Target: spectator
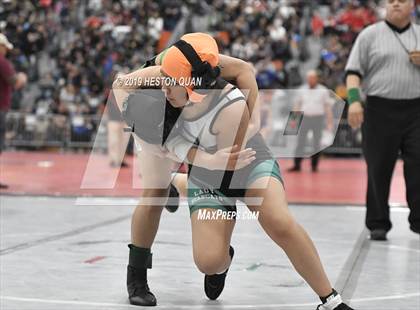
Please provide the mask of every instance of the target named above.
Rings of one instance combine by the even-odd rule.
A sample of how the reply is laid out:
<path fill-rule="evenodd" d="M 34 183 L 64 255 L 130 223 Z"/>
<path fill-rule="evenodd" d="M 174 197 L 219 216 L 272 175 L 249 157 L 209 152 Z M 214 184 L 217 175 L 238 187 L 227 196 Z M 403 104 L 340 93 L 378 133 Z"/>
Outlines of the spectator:
<path fill-rule="evenodd" d="M 20 89 L 26 84 L 27 80 L 27 76 L 22 72 L 16 73 L 14 69 L 12 64 L 6 59 L 6 55 L 8 51 L 13 49 L 13 45 L 9 42 L 7 38 L 4 34 L 0 33 L 0 155 L 4 148 L 6 127 L 6 112 L 10 109 L 11 101 L 11 97 L 13 89 Z M 0 183 L 0 189 L 6 189 L 9 187 L 5 184 Z"/>
<path fill-rule="evenodd" d="M 18 71 L 28 72 L 30 82 L 38 78 L 49 80 L 45 88 L 44 81 L 34 87 L 43 95 L 29 96 L 34 102 L 22 101 L 23 95 L 15 91 L 12 108 L 22 111 L 28 110 L 25 104 L 37 109 L 40 103 L 38 99 L 44 100 L 52 94 L 54 101 L 49 109 L 67 116 L 72 105 L 62 103 L 56 98 L 74 93 L 74 101 L 84 103 L 89 110 L 81 115 L 101 115 L 103 102 L 112 72 L 116 66 L 126 67 L 130 70 L 140 66 L 149 58 L 159 52 L 183 15 L 183 11 L 206 12 L 209 21 L 210 29 L 219 39 L 221 53 L 238 57 L 253 63 L 256 68 L 261 87 L 297 87 L 301 85 L 300 64 L 314 58 L 309 53 L 307 36 L 312 33 L 320 36 L 323 52 L 319 59 L 320 81 L 332 90 L 343 86 L 343 69 L 353 41 L 358 32 L 368 24 L 374 22 L 379 14 L 378 1 L 344 1 L 340 0 L 324 1 L 280 1 L 266 0 L 258 1 L 206 0 L 202 2 L 173 0 L 143 0 L 139 1 L 121 0 L 54 0 L 37 1 L 12 1 L 5 3 L 0 9 L 0 30 L 14 40 L 15 50 L 8 57 Z"/>
<path fill-rule="evenodd" d="M 307 73 L 307 83 L 300 88 L 297 100 L 295 104 L 294 111 L 302 112 L 305 117 L 302 123 L 302 127 L 298 139 L 298 144 L 296 148 L 294 166 L 287 171 L 291 172 L 297 172 L 301 171 L 302 158 L 305 152 L 307 136 L 310 131 L 312 132 L 313 140 L 313 150 L 315 154 L 311 156 L 311 163 L 312 171 L 317 173 L 320 155 L 322 131 L 326 123 L 328 131 L 332 131 L 333 123 L 332 105 L 329 93 L 325 86 L 318 83 L 318 73 L 312 70 Z"/>

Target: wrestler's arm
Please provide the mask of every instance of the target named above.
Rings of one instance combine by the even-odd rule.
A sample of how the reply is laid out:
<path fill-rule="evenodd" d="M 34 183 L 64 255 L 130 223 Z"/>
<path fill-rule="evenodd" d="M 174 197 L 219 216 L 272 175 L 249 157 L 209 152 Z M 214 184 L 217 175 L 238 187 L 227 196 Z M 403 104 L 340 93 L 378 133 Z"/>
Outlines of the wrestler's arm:
<path fill-rule="evenodd" d="M 160 66 L 152 66 L 144 68 L 140 68 L 130 73 L 126 74 L 119 74 L 116 78 L 112 85 L 113 89 L 119 89 L 132 90 L 140 88 L 145 88 L 144 81 L 151 78 L 158 78 L 162 76 L 160 72 Z"/>
<path fill-rule="evenodd" d="M 215 121 L 212 130 L 216 135 L 218 149 L 229 147 L 233 145 L 237 145 L 239 149 L 244 149 L 246 143 L 247 129 L 251 118 L 248 110 L 246 107 L 245 101 L 238 101 L 223 109 Z M 233 167 L 227 170 L 232 170 L 235 166 L 235 162 L 232 162 Z"/>
<path fill-rule="evenodd" d="M 241 100 L 236 102 L 225 108 L 220 112 L 211 129 L 216 136 L 218 151 L 213 154 L 209 154 L 195 147 L 189 148 L 188 154 L 186 150 L 182 151 L 182 147 L 180 143 L 173 149 L 174 153 L 186 153 L 186 161 L 192 163 L 196 166 L 203 167 L 212 170 L 233 170 L 240 169 L 250 164 L 255 158 L 255 152 L 251 149 L 245 149 L 247 130 L 250 119 L 249 111 L 245 101 Z M 186 148 L 189 146 L 183 146 Z"/>
<path fill-rule="evenodd" d="M 237 170 L 249 164 L 253 159 L 253 151 L 250 149 L 241 151 L 237 148 L 227 148 L 220 150 L 214 154 L 210 154 L 193 146 L 187 141 L 181 137 L 178 137 L 176 144 L 180 151 L 174 154 L 174 143 L 172 148 L 167 148 L 172 152 L 166 155 L 169 158 L 180 162 L 185 161 L 196 164 L 195 165 L 209 169 L 219 169 L 227 161 L 230 167 L 234 162 Z M 161 77 L 160 66 L 157 65 L 145 68 L 141 68 L 128 74 L 117 76 L 113 84 L 113 90 L 116 101 L 121 112 L 122 109 L 122 103 L 132 90 L 146 87 L 143 83 L 146 79 L 157 78 Z M 155 60 L 158 64 L 161 58 L 159 53 Z M 233 72 L 237 74 L 238 70 Z"/>
<path fill-rule="evenodd" d="M 228 135 L 223 139 L 225 147 L 219 147 L 219 151 L 214 154 L 207 153 L 195 147 L 190 147 L 187 152 L 188 145 L 184 142 L 178 141 L 178 152 L 177 156 L 169 155 L 169 157 L 175 160 L 183 157 L 182 153 L 187 153 L 184 160 L 189 163 L 212 170 L 217 169 L 235 170 L 243 168 L 256 158 L 252 156 L 256 153 L 252 149 L 243 150 L 242 144 L 246 144 L 246 142 L 260 130 L 260 106 L 258 94 L 258 88 L 255 77 L 255 72 L 252 65 L 242 60 L 225 55 L 219 54 L 219 65 L 221 69 L 221 76 L 227 80 L 234 80 L 240 90 L 248 91 L 246 103 L 241 102 L 248 107 L 244 113 L 237 107 L 241 105 L 240 101 L 233 110 L 237 113 L 232 115 L 242 115 L 246 118 L 242 121 L 233 145 L 232 140 L 228 141 L 232 135 Z M 220 121 L 226 125 L 226 129 L 229 133 L 233 133 L 231 125 L 231 114 L 226 120 Z M 155 64 L 160 66 L 165 50 L 155 58 Z M 231 113 L 232 107 L 228 107 L 223 114 L 228 115 Z M 219 114 L 219 119 L 222 120 L 223 116 Z"/>
<path fill-rule="evenodd" d="M 219 54 L 219 64 L 221 68 L 221 75 L 224 79 L 231 80 L 235 80 L 238 87 L 240 89 L 248 92 L 246 102 L 248 107 L 250 118 L 246 140 L 248 140 L 260 130 L 260 103 L 258 93 L 258 88 L 255 76 L 255 71 L 253 65 L 242 60 L 228 56 Z"/>
<path fill-rule="evenodd" d="M 160 72 L 160 66 L 150 66 L 152 67 L 141 68 L 127 74 L 118 74 L 112 85 L 112 90 L 114 94 L 116 102 L 121 112 L 122 110 L 122 105 L 127 96 L 133 91 L 137 89 L 147 88 L 144 81 L 151 81 L 152 78 L 157 79 L 162 76 Z"/>
<path fill-rule="evenodd" d="M 207 153 L 191 143 L 181 136 L 178 136 L 167 142 L 166 146 L 169 152 L 165 156 L 175 161 L 188 163 L 198 167 L 205 168 L 209 170 L 233 170 L 240 169 L 250 164 L 254 159 L 255 151 L 250 148 L 241 150 L 239 146 L 232 147 L 232 145 L 223 148 L 219 148 L 214 154 Z"/>
<path fill-rule="evenodd" d="M 161 77 L 160 65 L 157 65 L 139 69 L 127 74 L 117 76 L 117 77 L 113 83 L 113 91 L 118 108 L 122 111 L 122 106 L 124 101 L 131 91 L 138 89 L 146 88 L 145 87 L 144 81 L 148 79 Z M 171 143 L 167 143 L 167 147 L 170 153 L 164 153 L 158 148 L 154 148 L 157 150 L 153 153 L 161 157 L 164 155 L 168 158 L 179 162 L 183 162 L 186 159 L 201 167 L 208 168 L 213 165 L 216 158 L 212 155 L 198 149 L 179 135 L 172 140 Z M 150 148 L 147 150 L 151 151 L 154 149 Z M 155 59 L 160 59 L 159 55 Z"/>
<path fill-rule="evenodd" d="M 238 88 L 247 92 L 247 104 L 251 118 L 251 120 L 248 126 L 247 140 L 256 134 L 260 128 L 260 105 L 258 93 L 258 88 L 255 76 L 255 71 L 253 65 L 240 59 L 220 54 L 219 55 L 219 66 L 221 69 L 221 77 L 227 80 L 235 81 Z M 165 52 L 164 50 L 155 58 L 155 64 L 160 65 Z"/>

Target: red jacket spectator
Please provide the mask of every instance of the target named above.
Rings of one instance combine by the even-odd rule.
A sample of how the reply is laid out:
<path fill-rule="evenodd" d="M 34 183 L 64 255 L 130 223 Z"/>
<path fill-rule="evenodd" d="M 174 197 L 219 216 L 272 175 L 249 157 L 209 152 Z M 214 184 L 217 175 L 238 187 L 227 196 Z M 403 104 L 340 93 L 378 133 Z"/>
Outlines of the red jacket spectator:
<path fill-rule="evenodd" d="M 375 21 L 375 17 L 371 12 L 366 9 L 362 7 L 355 9 L 350 6 L 342 13 L 338 19 L 338 23 L 343 24 L 349 26 L 350 30 L 357 33 L 361 31 L 366 25 L 370 24 Z"/>
<path fill-rule="evenodd" d="M 314 14 L 313 18 L 312 16 L 311 25 L 313 34 L 318 36 L 322 35 L 324 28 L 324 23 L 322 19 L 318 14 Z"/>

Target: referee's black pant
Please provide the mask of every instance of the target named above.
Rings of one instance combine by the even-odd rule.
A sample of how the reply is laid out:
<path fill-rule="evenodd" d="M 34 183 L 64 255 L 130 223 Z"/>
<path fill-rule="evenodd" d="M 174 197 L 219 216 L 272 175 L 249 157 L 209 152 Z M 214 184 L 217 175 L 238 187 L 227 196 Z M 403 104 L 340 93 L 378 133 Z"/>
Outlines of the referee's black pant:
<path fill-rule="evenodd" d="M 400 151 L 404 165 L 404 176 L 406 184 L 406 196 L 410 212 L 408 219 L 412 230 L 420 233 L 420 98 L 411 100 L 392 100 L 372 96 L 368 98 L 364 113 L 364 122 L 362 127 L 363 139 L 363 151 L 367 165 L 368 179 L 366 225 L 370 229 L 381 229 L 390 230 L 392 226 L 390 219 L 390 210 L 388 202 L 392 175 Z"/>

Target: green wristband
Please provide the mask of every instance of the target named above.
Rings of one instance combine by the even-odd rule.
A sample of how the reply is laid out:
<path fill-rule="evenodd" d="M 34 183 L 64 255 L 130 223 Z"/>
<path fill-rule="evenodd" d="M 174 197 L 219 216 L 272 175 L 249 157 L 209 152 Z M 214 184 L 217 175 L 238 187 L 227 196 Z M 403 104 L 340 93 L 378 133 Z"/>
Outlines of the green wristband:
<path fill-rule="evenodd" d="M 351 104 L 355 102 L 360 102 L 361 100 L 360 92 L 359 88 L 350 88 L 348 91 L 347 95 L 349 104 Z"/>

